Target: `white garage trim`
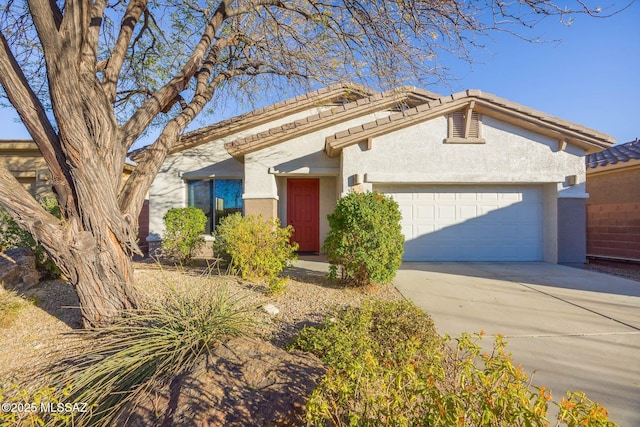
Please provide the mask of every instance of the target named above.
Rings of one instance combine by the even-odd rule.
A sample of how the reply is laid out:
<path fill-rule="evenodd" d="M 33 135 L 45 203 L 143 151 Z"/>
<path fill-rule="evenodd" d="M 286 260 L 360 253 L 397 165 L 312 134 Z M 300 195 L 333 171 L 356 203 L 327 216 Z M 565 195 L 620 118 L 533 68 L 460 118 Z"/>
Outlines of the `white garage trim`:
<path fill-rule="evenodd" d="M 374 185 L 374 189 L 389 195 L 398 202 L 403 217 L 402 226 L 406 241 L 404 261 L 543 261 L 543 188 L 539 185 L 391 185 Z"/>

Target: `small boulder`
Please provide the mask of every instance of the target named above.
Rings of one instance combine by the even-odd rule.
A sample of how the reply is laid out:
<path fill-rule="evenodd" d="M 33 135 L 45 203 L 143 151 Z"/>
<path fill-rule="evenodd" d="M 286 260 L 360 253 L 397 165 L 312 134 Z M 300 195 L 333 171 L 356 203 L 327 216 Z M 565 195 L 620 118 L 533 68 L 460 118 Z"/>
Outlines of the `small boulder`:
<path fill-rule="evenodd" d="M 207 359 L 189 372 L 174 378 L 168 385 L 147 394 L 133 410 L 125 411 L 118 421 L 117 425 L 140 426 L 230 426 L 287 426 L 304 425 L 304 412 L 306 401 L 327 369 L 318 358 L 308 353 L 290 353 L 262 340 L 246 338 L 237 338 L 217 347 Z"/>
<path fill-rule="evenodd" d="M 262 306 L 262 309 L 267 313 L 273 316 L 277 315 L 280 311 L 277 307 L 272 304 L 266 304 Z"/>
<path fill-rule="evenodd" d="M 39 273 L 36 268 L 35 257 L 32 251 L 27 248 L 12 248 L 3 252 L 0 258 L 0 283 L 4 283 L 4 288 L 21 292 L 36 286 L 39 282 Z"/>

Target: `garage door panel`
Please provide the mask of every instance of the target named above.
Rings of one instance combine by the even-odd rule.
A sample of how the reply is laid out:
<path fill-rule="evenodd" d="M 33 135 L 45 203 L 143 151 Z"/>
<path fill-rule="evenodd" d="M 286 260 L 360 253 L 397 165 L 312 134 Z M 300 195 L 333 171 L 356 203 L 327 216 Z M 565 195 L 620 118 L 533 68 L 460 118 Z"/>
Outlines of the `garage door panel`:
<path fill-rule="evenodd" d="M 413 193 L 414 195 L 414 199 L 418 201 L 433 201 L 435 197 L 436 196 L 432 193 Z"/>
<path fill-rule="evenodd" d="M 472 206 L 460 206 L 458 209 L 458 218 L 462 220 L 470 219 L 474 218 L 478 216 L 477 208 L 478 207 L 474 205 Z"/>
<path fill-rule="evenodd" d="M 533 261 L 542 259 L 542 192 L 540 186 L 515 186 L 503 185 L 459 186 L 395 185 L 391 186 L 375 186 L 376 190 L 387 193 L 399 203 L 402 219 L 402 229 L 405 236 L 405 260 L 446 261 Z"/>
<path fill-rule="evenodd" d="M 414 218 L 413 212 L 414 208 L 412 206 L 408 205 L 400 205 L 400 209 L 399 209 L 403 219 L 403 221 L 412 221 Z"/>
<path fill-rule="evenodd" d="M 478 194 L 474 192 L 471 192 L 467 193 L 456 193 L 456 198 L 463 201 L 466 200 L 471 200 L 475 201 L 477 198 Z"/>
<path fill-rule="evenodd" d="M 415 218 L 419 220 L 422 219 L 426 219 L 431 220 L 435 218 L 435 207 L 433 206 L 415 206 L 414 209 L 416 213 Z"/>

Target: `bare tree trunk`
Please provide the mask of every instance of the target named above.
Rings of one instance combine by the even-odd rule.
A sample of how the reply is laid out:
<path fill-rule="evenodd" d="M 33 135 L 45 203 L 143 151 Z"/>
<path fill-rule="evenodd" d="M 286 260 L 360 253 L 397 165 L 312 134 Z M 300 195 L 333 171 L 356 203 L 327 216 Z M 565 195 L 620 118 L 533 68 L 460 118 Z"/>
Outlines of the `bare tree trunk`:
<path fill-rule="evenodd" d="M 138 294 L 133 286 L 133 266 L 130 256 L 123 251 L 121 246 L 114 241 L 115 244 L 109 244 L 101 248 L 95 247 L 87 251 L 75 250 L 70 254 L 71 258 L 64 260 L 66 275 L 73 277 L 70 282 L 75 287 L 79 300 L 84 327 L 94 327 L 106 323 L 112 318 L 119 315 L 124 311 L 137 308 L 139 304 Z M 90 242 L 94 239 L 90 238 L 86 242 Z"/>

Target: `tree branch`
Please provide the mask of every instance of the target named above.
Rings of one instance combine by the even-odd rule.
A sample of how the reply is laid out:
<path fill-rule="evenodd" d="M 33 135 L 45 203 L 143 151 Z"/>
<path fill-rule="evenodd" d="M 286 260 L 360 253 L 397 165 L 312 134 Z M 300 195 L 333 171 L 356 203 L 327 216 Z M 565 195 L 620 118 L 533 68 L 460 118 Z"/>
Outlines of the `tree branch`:
<path fill-rule="evenodd" d="M 212 98 L 218 86 L 224 81 L 244 73 L 240 70 L 230 70 L 219 74 L 212 80 L 206 89 L 196 94 L 179 115 L 170 121 L 165 127 L 162 133 L 156 141 L 145 149 L 136 167 L 125 183 L 118 197 L 119 206 L 122 212 L 136 219 L 144 200 L 147 192 L 159 169 L 178 139 L 180 134 L 186 127 L 203 109 Z"/>
<path fill-rule="evenodd" d="M 42 45 L 45 57 L 55 57 L 60 52 L 62 41 L 58 31 L 63 22 L 63 17 L 54 0 L 28 0 L 28 5 L 38 37 Z"/>
<path fill-rule="evenodd" d="M 221 2 L 206 26 L 199 42 L 194 49 L 191 55 L 180 72 L 161 88 L 156 91 L 133 115 L 121 128 L 123 137 L 123 145 L 127 151 L 138 137 L 149 125 L 157 115 L 187 87 L 190 79 L 194 76 L 201 65 L 208 49 L 211 45 L 220 26 L 226 18 L 226 11 L 228 0 Z"/>
<path fill-rule="evenodd" d="M 133 34 L 133 31 L 140 17 L 147 6 L 147 0 L 131 0 L 121 21 L 121 25 L 117 40 L 110 57 L 106 65 L 103 83 L 103 88 L 109 100 L 113 103 L 116 98 L 117 84 L 131 39 Z"/>
<path fill-rule="evenodd" d="M 90 13 L 88 28 L 84 38 L 83 49 L 83 63 L 95 74 L 97 67 L 98 46 L 101 27 L 106 4 L 106 0 L 96 0 L 93 4 Z"/>
<path fill-rule="evenodd" d="M 46 247 L 53 250 L 50 253 L 61 250 L 64 235 L 61 221 L 53 215 L 47 212 L 24 188 L 4 166 L 0 163 L 0 207 L 10 215 L 22 229 L 27 230 L 35 239 Z"/>
<path fill-rule="evenodd" d="M 2 32 L 0 32 L 0 82 L 10 100 L 43 156 L 52 174 L 54 189 L 58 195 L 59 202 L 63 211 L 69 206 L 73 206 L 71 202 L 73 197 L 70 178 L 62 167 L 65 163 L 64 157 L 58 136 L 46 115 L 44 107 L 31 88 L 23 72 L 12 53 Z"/>
<path fill-rule="evenodd" d="M 255 0 L 249 5 L 227 9 L 227 17 L 231 18 L 235 17 L 251 12 L 260 7 L 267 6 L 276 6 L 290 10 L 281 0 Z"/>

